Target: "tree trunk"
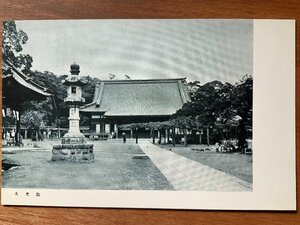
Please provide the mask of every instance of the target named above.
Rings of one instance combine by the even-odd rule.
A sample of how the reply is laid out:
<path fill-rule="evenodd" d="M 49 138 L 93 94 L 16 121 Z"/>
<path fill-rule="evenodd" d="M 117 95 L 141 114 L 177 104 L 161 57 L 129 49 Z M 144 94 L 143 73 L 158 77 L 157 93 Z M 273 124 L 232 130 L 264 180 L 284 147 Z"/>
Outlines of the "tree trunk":
<path fill-rule="evenodd" d="M 238 146 L 239 150 L 243 153 L 245 152 L 244 149 L 245 151 L 246 141 L 247 135 L 246 134 L 247 130 L 246 132 L 246 121 L 244 121 L 243 119 L 241 120 L 240 121 L 238 132 Z"/>
<path fill-rule="evenodd" d="M 61 135 L 60 129 L 60 125 L 58 128 L 58 139 L 60 139 Z"/>
<path fill-rule="evenodd" d="M 138 144 L 138 129 L 136 129 L 136 144 Z"/>
<path fill-rule="evenodd" d="M 207 128 L 207 145 L 210 145 L 209 134 L 209 128 Z"/>
<path fill-rule="evenodd" d="M 39 127 L 38 129 L 38 141 L 43 141 L 43 135 Z"/>
<path fill-rule="evenodd" d="M 26 127 L 25 132 L 24 138 L 27 139 L 27 131 L 28 133 L 27 129 Z"/>
<path fill-rule="evenodd" d="M 188 146 L 187 145 L 187 131 L 185 127 L 184 129 L 184 147 Z"/>
<path fill-rule="evenodd" d="M 174 148 L 175 146 L 175 129 L 173 126 L 172 131 L 172 142 Z"/>
<path fill-rule="evenodd" d="M 201 146 L 202 142 L 202 131 L 200 129 L 199 134 L 199 143 Z"/>

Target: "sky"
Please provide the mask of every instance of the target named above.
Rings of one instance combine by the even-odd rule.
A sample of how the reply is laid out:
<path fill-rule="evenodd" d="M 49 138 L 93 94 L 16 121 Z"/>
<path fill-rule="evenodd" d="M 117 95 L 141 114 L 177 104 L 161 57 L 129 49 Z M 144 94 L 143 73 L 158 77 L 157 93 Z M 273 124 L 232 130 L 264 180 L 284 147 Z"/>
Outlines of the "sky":
<path fill-rule="evenodd" d="M 197 80 L 204 83 L 215 80 L 225 82 L 236 83 L 244 74 L 252 74 L 253 54 L 253 20 L 191 20 L 187 19 L 181 20 L 164 20 L 60 20 L 16 21 L 17 28 L 26 32 L 29 39 L 23 47 L 23 53 L 30 54 L 33 58 L 33 65 L 32 70 L 49 71 L 57 75 L 69 74 L 71 64 L 75 62 L 80 65 L 81 75 L 96 77 L 100 79 L 109 79 L 109 74 L 114 74 L 119 79 L 125 79 L 125 74 L 134 79 L 154 79 L 187 77 L 188 82 Z"/>

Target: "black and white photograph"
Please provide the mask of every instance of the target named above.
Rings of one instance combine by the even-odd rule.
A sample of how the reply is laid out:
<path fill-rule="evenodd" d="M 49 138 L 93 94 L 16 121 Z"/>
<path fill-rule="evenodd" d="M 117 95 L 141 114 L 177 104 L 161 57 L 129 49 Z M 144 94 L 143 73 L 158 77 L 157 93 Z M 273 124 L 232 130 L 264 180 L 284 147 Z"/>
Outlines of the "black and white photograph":
<path fill-rule="evenodd" d="M 2 51 L 2 176 L 1 203 L 11 205 L 26 205 L 139 208 L 270 210 L 275 209 L 295 209 L 295 114 L 294 110 L 295 64 L 294 21 L 234 19 L 79 19 L 75 20 L 8 20 L 3 22 Z"/>
<path fill-rule="evenodd" d="M 253 20 L 79 20 L 15 21 L 3 21 L 2 66 L 2 103 L 2 188 L 110 190 L 146 190 L 247 192 L 252 191 L 253 177 L 253 155 L 255 151 L 252 146 L 253 70 Z"/>

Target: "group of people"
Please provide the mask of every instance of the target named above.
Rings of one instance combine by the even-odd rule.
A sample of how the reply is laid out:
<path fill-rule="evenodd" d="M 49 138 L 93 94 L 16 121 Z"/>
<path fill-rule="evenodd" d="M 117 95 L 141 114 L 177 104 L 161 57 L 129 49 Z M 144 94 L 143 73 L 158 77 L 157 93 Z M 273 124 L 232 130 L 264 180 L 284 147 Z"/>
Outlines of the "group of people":
<path fill-rule="evenodd" d="M 109 138 L 116 139 L 117 137 L 116 133 L 114 132 L 112 132 L 109 136 Z M 122 134 L 123 143 L 126 143 L 126 134 L 124 131 Z"/>
<path fill-rule="evenodd" d="M 6 130 L 6 131 L 7 132 L 3 131 L 2 135 L 3 141 L 4 139 L 15 138 L 15 133 L 16 133 L 14 129 L 10 130 Z"/>
<path fill-rule="evenodd" d="M 22 143 L 22 137 L 23 139 L 22 135 L 19 135 L 18 139 L 16 136 L 16 131 L 14 129 L 10 129 L 10 130 L 3 131 L 2 136 L 2 144 L 3 146 L 8 145 L 13 145 L 17 144 L 21 145 Z"/>

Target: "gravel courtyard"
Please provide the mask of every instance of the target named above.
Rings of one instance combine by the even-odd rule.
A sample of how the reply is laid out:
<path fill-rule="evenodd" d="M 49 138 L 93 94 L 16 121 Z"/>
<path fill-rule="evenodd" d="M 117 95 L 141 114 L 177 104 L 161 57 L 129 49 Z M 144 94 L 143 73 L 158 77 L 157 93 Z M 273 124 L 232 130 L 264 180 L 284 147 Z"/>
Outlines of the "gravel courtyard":
<path fill-rule="evenodd" d="M 135 143 L 128 143 L 124 144 L 120 142 L 94 142 L 95 159 L 94 163 L 87 163 L 53 162 L 50 161 L 52 153 L 49 147 L 45 150 L 34 150 L 16 151 L 11 154 L 3 153 L 2 157 L 5 161 L 21 165 L 2 172 L 2 187 L 11 188 L 36 188 L 59 189 L 88 189 L 111 190 L 173 190 L 172 186 L 151 161 L 150 159 L 140 159 L 142 158 L 133 159 L 133 156 L 143 156 L 144 152 Z"/>

